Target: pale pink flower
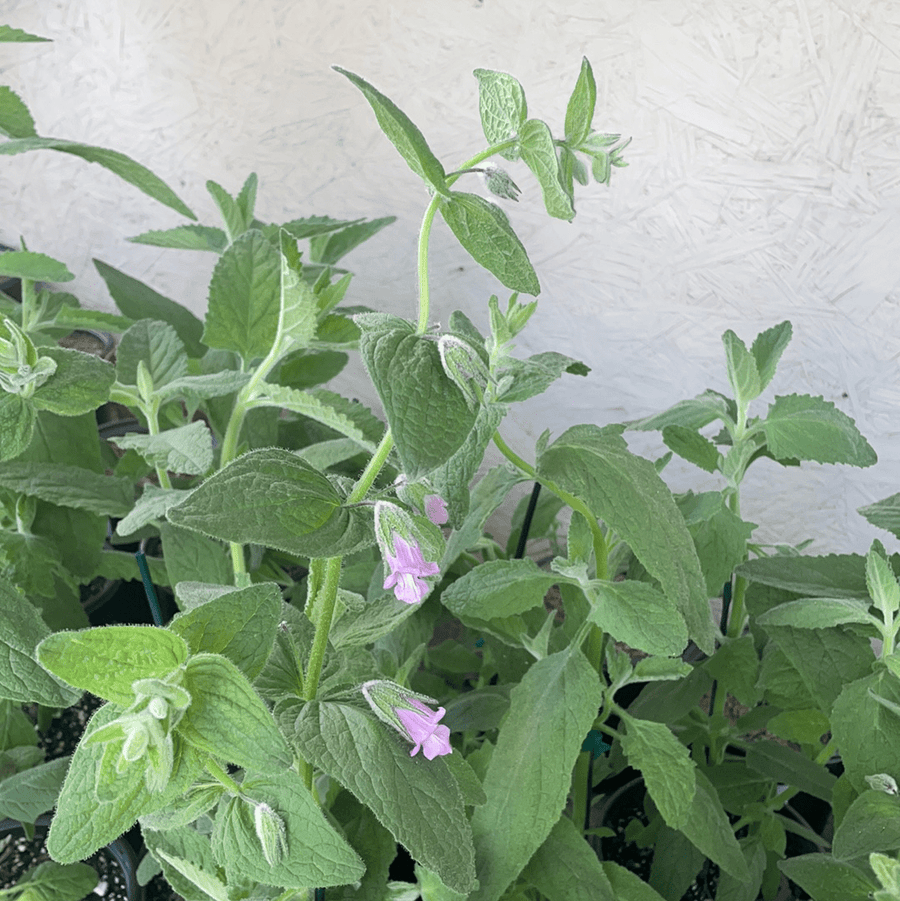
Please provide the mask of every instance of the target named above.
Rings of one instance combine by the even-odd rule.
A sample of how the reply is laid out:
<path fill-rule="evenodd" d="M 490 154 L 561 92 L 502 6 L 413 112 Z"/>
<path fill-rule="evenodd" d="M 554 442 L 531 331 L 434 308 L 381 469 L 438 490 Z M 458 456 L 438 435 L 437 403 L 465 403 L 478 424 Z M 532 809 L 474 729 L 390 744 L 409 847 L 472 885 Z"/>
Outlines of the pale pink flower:
<path fill-rule="evenodd" d="M 424 501 L 426 515 L 431 522 L 436 525 L 444 525 L 448 520 L 448 515 L 446 507 L 446 503 L 443 498 L 436 494 L 430 494 L 425 496 Z"/>
<path fill-rule="evenodd" d="M 438 725 L 445 712 L 445 708 L 440 707 L 436 712 L 414 698 L 408 697 L 405 702 L 417 709 L 413 710 L 402 707 L 395 707 L 394 712 L 402 724 L 410 741 L 415 744 L 409 755 L 413 756 L 421 749 L 426 759 L 431 760 L 436 757 L 452 753 L 452 748 L 449 742 L 450 729 L 445 725 Z"/>
<path fill-rule="evenodd" d="M 393 588 L 396 598 L 408 604 L 414 604 L 422 601 L 431 587 L 421 577 L 436 575 L 441 571 L 437 563 L 425 561 L 418 543 L 413 540 L 412 544 L 407 543 L 398 533 L 394 532 L 392 538 L 394 554 L 387 553 L 387 561 L 390 571 L 382 586 L 386 589 Z"/>

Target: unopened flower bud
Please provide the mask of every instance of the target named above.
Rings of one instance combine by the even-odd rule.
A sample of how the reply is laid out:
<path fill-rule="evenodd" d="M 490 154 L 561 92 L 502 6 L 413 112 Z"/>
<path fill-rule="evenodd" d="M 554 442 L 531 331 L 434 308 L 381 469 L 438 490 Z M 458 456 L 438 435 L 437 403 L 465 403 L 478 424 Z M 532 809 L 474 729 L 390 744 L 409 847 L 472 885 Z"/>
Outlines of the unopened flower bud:
<path fill-rule="evenodd" d="M 266 861 L 271 867 L 277 866 L 283 858 L 287 848 L 286 828 L 282 819 L 267 803 L 259 802 L 254 805 L 254 827 Z"/>

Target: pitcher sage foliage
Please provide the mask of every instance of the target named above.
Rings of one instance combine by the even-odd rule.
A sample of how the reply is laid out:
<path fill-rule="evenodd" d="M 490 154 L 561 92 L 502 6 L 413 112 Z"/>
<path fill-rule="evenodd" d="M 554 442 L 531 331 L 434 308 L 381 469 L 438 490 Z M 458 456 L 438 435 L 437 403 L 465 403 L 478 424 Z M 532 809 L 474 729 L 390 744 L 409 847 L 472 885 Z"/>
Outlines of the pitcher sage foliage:
<path fill-rule="evenodd" d="M 679 899 L 703 866 L 717 866 L 719 899 L 773 898 L 784 873 L 821 901 L 895 890 L 900 736 L 897 562 L 877 542 L 866 556 L 805 557 L 798 548 L 760 545 L 741 512 L 741 486 L 754 461 L 870 466 L 876 456 L 851 419 L 820 396 L 777 395 L 763 416 L 756 410 L 791 339 L 791 323 L 776 324 L 747 345 L 730 329 L 722 338 L 731 396 L 710 391 L 641 421 L 578 425 L 514 449 L 500 432 L 507 413 L 560 378 L 588 376 L 586 365 L 552 349 L 520 359 L 514 345 L 535 310 L 540 281 L 508 217 L 518 196 L 539 196 L 550 217 L 571 221 L 583 186 L 608 184 L 628 142 L 594 127 L 597 92 L 590 64 L 583 60 L 558 134 L 530 112 L 521 83 L 501 71 L 474 72 L 484 146 L 446 166 L 404 111 L 361 76 L 340 68 L 335 90 L 356 89 L 427 194 L 417 253 L 418 308 L 404 317 L 344 303 L 351 280 L 342 260 L 364 240 L 380 241 L 392 218 L 341 220 L 315 215 L 272 224 L 256 217 L 257 178 L 251 174 L 236 194 L 208 182 L 221 222 L 178 224 L 132 238 L 138 243 L 216 255 L 204 320 L 133 277 L 95 261 L 121 315 L 93 314 L 50 287 L 70 277 L 65 265 L 24 247 L 0 256 L 0 271 L 22 278 L 22 304 L 4 303 L 0 339 L 0 631 L 3 710 L 13 724 L 24 702 L 62 708 L 86 691 L 103 700 L 66 769 L 40 770 L 44 810 L 56 806 L 47 846 L 56 863 L 74 864 L 139 822 L 149 860 L 187 901 L 273 899 L 537 901 Z M 137 577 L 123 542 L 152 540 L 162 549 L 149 563 L 152 582 L 172 588 L 179 612 L 166 624 L 89 626 L 78 602 L 77 587 L 95 576 Z M 438 217 L 501 287 L 486 302 L 488 332 L 431 296 L 429 242 Z M 610 830 L 595 818 L 609 780 L 630 766 L 643 776 L 645 814 L 626 834 L 655 853 L 646 881 L 597 851 Z M 0 96 L 10 153 L 47 146 L 98 159 L 186 216 L 190 213 L 144 173 L 112 156 L 35 136 L 14 94 Z M 114 365 L 56 346 L 58 331 L 89 323 L 122 331 Z M 380 401 L 383 418 L 324 386 L 357 351 Z M 719 477 L 720 489 L 673 495 L 660 475 L 672 453 Z M 523 481 L 542 486 L 534 508 L 517 510 L 506 545 L 486 532 L 487 520 Z M 92 412 L 108 400 L 128 406 L 143 428 L 104 442 L 95 435 Z M 834 808 L 833 841 L 792 817 L 789 804 L 802 791 Z M 632 453 L 625 438 L 633 429 L 658 430 L 669 454 L 655 462 Z M 389 878 L 399 843 L 415 861 L 414 887 Z M 897 535 L 896 497 L 863 513 Z M 545 560 L 515 555 L 519 538 L 543 539 L 551 549 Z M 802 833 L 818 850 L 786 860 L 786 833 Z M 500 466 L 480 468 L 491 442 L 506 459 Z M 0 767 L 0 808 L 15 788 Z M 724 616 L 715 622 L 709 600 L 724 596 Z M 844 774 L 827 768 L 839 750 Z M 642 688 L 629 704 L 623 688 Z"/>

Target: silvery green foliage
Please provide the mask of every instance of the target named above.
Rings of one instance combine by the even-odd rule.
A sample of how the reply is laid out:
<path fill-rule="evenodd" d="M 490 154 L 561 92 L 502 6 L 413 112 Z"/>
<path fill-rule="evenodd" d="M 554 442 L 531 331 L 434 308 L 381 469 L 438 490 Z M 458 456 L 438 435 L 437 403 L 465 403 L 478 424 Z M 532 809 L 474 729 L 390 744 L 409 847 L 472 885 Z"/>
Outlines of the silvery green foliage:
<path fill-rule="evenodd" d="M 764 416 L 753 409 L 774 379 L 793 332 L 786 321 L 761 333 L 749 346 L 730 328 L 722 337 L 729 395 L 711 390 L 628 427 L 660 431 L 663 445 L 718 480 L 718 488 L 673 496 L 660 475 L 667 458 L 653 462 L 631 453 L 623 425 L 578 424 L 523 450 L 509 447 L 498 430 L 513 404 L 536 396 L 565 374 L 587 376 L 588 367 L 558 351 L 515 357 L 515 341 L 536 309 L 539 280 L 506 212 L 519 193 L 539 192 L 550 217 L 574 218 L 576 184 L 608 183 L 628 141 L 594 128 L 597 88 L 585 59 L 566 107 L 561 135 L 530 113 L 522 85 L 508 73 L 476 69 L 479 114 L 487 146 L 452 168 L 440 161 L 419 129 L 397 105 L 359 75 L 338 69 L 369 103 L 382 130 L 429 194 L 420 237 L 418 317 L 408 319 L 344 303 L 350 282 L 342 258 L 392 221 L 310 216 L 272 224 L 256 217 L 257 179 L 251 174 L 235 195 L 209 181 L 219 224 L 182 224 L 136 236 L 137 243 L 215 254 L 205 319 L 101 260 L 95 263 L 122 315 L 82 311 L 74 297 L 40 287 L 72 277 L 63 264 L 25 249 L 0 256 L 0 272 L 22 278 L 23 304 L 0 304 L 0 680 L 6 729 L 0 732 L 0 808 L 28 820 L 55 806 L 49 851 L 59 864 L 81 860 L 140 821 L 150 855 L 187 901 L 308 898 L 314 886 L 343 901 L 413 898 L 523 901 L 679 897 L 705 858 L 719 865 L 721 898 L 771 896 L 783 871 L 817 898 L 858 898 L 894 890 L 898 815 L 892 774 L 900 771 L 897 561 L 876 541 L 868 555 L 802 556 L 796 548 L 760 546 L 740 509 L 740 487 L 755 460 L 872 465 L 876 455 L 849 418 L 821 396 L 776 395 Z M 104 544 L 108 516 L 118 521 L 114 538 L 159 538 L 163 556 L 149 559 L 152 582 L 173 587 L 179 612 L 167 625 L 87 627 L 76 588 L 94 577 L 137 578 L 134 557 Z M 644 776 L 649 822 L 637 836 L 658 846 L 649 884 L 594 852 L 590 817 L 594 785 L 630 764 Z M 439 214 L 466 251 L 513 295 L 486 300 L 487 334 L 460 311 L 434 315 L 428 283 L 428 241 Z M 144 169 L 118 154 L 37 136 L 29 111 L 15 94 L 0 92 L 3 153 L 49 147 L 99 161 L 176 210 L 194 216 Z M 85 690 L 103 699 L 68 766 L 42 761 L 19 703 L 65 706 Z M 801 790 L 834 804 L 841 814 L 832 849 L 785 862 L 786 804 Z M 81 324 L 121 331 L 115 366 L 52 344 L 56 335 Z M 357 351 L 385 416 L 323 387 Z M 108 398 L 129 407 L 147 429 L 100 444 L 91 415 Z M 531 513 L 520 503 L 505 547 L 486 530 L 490 518 L 525 479 L 543 486 Z M 416 887 L 388 881 L 397 841 L 416 859 Z M 900 535 L 896 496 L 864 510 L 871 522 Z M 548 565 L 514 555 L 524 529 L 550 545 Z M 726 617 L 713 623 L 708 602 L 728 582 Z M 736 723 L 722 715 L 727 694 L 750 710 Z M 498 202 L 459 186 L 479 173 Z M 846 768 L 839 780 L 823 766 L 837 746 Z M 485 471 L 481 464 L 492 441 L 507 461 Z M 626 710 L 616 692 L 644 683 L 639 699 Z M 707 691 L 716 699 L 710 716 L 697 707 Z M 749 741 L 763 724 L 778 741 Z"/>

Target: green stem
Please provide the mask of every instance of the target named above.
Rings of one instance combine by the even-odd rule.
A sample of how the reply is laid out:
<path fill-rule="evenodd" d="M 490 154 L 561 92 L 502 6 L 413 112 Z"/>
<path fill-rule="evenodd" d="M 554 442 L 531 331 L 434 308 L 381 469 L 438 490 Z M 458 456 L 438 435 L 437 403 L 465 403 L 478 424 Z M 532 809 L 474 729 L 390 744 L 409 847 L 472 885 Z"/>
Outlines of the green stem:
<path fill-rule="evenodd" d="M 315 600 L 316 621 L 314 638 L 306 671 L 303 696 L 305 701 L 312 701 L 316 696 L 327 647 L 327 643 L 335 606 L 341 571 L 342 557 L 333 557 L 325 559 L 323 579 Z"/>
<path fill-rule="evenodd" d="M 158 435 L 160 431 L 158 419 L 158 403 L 151 402 L 143 405 L 144 407 L 143 411 L 147 419 L 148 425 L 148 431 L 151 436 Z M 171 489 L 172 485 L 167 471 L 160 466 L 156 466 L 155 468 L 160 487 L 166 489 Z"/>
<path fill-rule="evenodd" d="M 207 770 L 213 778 L 221 784 L 230 792 L 235 795 L 241 795 L 241 786 L 231 778 L 222 767 L 211 758 L 208 758 L 205 764 Z"/>

